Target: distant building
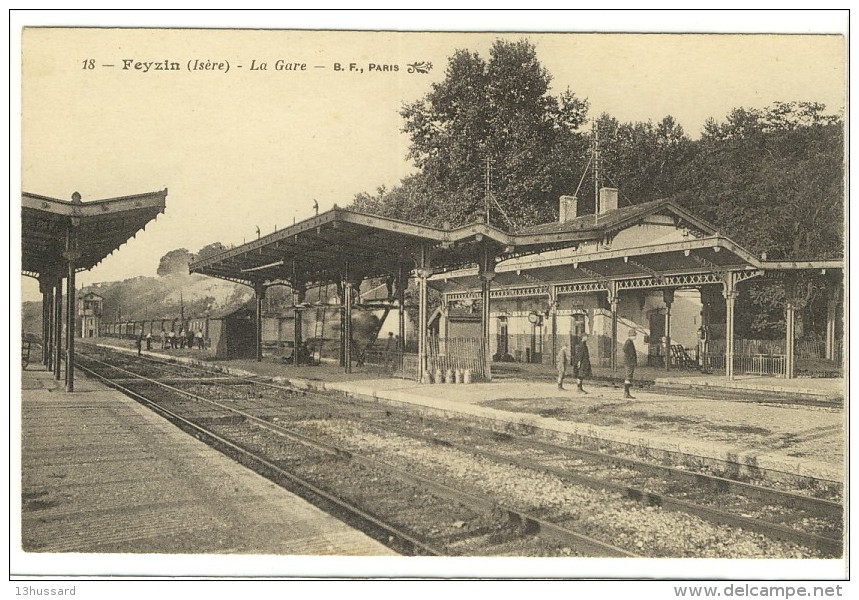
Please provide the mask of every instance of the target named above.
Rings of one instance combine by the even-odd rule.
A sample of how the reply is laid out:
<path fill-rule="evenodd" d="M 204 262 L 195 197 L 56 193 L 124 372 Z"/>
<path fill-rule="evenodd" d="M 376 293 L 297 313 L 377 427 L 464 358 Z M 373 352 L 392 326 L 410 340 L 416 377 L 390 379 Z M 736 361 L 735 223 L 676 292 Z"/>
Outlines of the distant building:
<path fill-rule="evenodd" d="M 77 321 L 76 325 L 77 329 L 80 333 L 80 337 L 85 338 L 97 337 L 99 334 L 103 309 L 103 297 L 93 292 L 88 292 L 77 297 Z"/>

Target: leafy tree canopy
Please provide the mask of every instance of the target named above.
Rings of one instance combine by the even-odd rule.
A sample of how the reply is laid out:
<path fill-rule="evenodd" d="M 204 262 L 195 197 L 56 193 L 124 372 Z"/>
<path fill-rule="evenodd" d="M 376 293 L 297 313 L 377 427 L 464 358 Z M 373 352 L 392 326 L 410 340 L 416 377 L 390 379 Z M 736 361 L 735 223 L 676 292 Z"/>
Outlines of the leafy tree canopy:
<path fill-rule="evenodd" d="M 185 248 L 171 250 L 161 257 L 157 271 L 157 276 L 164 276 L 176 274 L 188 274 L 188 267 L 190 263 L 194 258 L 192 254 Z"/>
<path fill-rule="evenodd" d="M 213 242 L 203 247 L 199 250 L 194 258 L 196 260 L 200 260 L 216 254 L 226 249 L 226 246 L 219 242 Z"/>
<path fill-rule="evenodd" d="M 526 40 L 514 42 L 496 40 L 487 59 L 467 50 L 459 50 L 450 59 L 444 81 L 435 84 L 425 97 L 403 107 L 404 130 L 411 138 L 410 157 L 421 172 L 404 181 L 402 187 L 385 194 L 359 198 L 358 205 L 380 207 L 389 215 L 403 218 L 420 207 L 427 208 L 419 220 L 439 225 L 446 220 L 456 225 L 471 221 L 484 214 L 487 162 L 493 196 L 490 217 L 494 224 L 519 227 L 556 218 L 559 195 L 567 193 L 577 161 L 570 161 L 571 150 L 577 156 L 585 152 L 586 143 L 575 132 L 585 120 L 588 105 L 568 90 L 557 96 L 550 95 L 551 76 L 538 61 L 534 46 Z"/>
<path fill-rule="evenodd" d="M 702 138 L 696 145 L 694 158 L 684 168 L 678 197 L 695 213 L 717 225 L 726 233 L 751 250 L 774 259 L 822 258 L 843 256 L 844 208 L 844 168 L 843 127 L 839 119 L 823 114 L 823 105 L 808 103 L 778 103 L 764 110 L 734 109 L 723 123 L 708 121 Z"/>

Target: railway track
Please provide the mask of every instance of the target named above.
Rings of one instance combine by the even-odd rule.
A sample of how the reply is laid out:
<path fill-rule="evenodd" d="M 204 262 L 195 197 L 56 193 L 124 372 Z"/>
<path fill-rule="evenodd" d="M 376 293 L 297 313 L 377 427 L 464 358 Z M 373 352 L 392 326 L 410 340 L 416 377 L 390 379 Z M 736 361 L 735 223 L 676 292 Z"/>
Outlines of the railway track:
<path fill-rule="evenodd" d="M 602 524 L 590 503 L 562 502 L 516 501 L 497 502 L 498 492 L 451 473 L 445 461 L 473 462 L 533 478 L 535 472 L 567 488 L 588 488 L 637 505 L 654 521 L 656 514 L 690 515 L 724 529 L 754 533 L 804 549 L 811 556 L 831 557 L 842 555 L 840 503 L 717 477 L 481 429 L 466 422 L 418 417 L 407 411 L 289 388 L 257 379 L 232 378 L 225 381 L 222 374 L 192 369 L 183 378 L 173 363 L 153 363 L 137 360 L 120 370 L 104 366 L 134 395 L 143 384 L 186 398 L 173 403 L 207 405 L 207 413 L 195 416 L 196 426 L 216 429 L 212 433 L 246 450 L 254 446 L 246 440 L 273 435 L 310 448 L 360 471 L 363 481 L 381 481 L 379 473 L 385 473 L 384 488 L 399 491 L 368 496 L 361 506 L 377 508 L 390 505 L 392 497 L 408 498 L 401 510 L 416 512 L 422 492 L 452 504 L 441 513 L 453 514 L 453 506 L 467 506 L 472 512 L 457 518 L 424 517 L 428 530 L 408 526 L 404 536 L 390 532 L 382 534 L 398 541 L 391 545 L 406 553 L 477 554 L 488 555 L 507 551 L 527 555 L 575 554 L 605 556 L 643 555 L 672 556 L 662 548 L 626 540 Z M 444 528 L 438 525 L 451 521 L 457 525 L 454 540 L 433 541 Z M 263 455 L 275 442 L 262 440 Z M 624 540 L 618 546 L 598 540 Z M 174 385 L 155 382 L 167 376 Z M 134 371 L 154 370 L 151 377 Z M 410 498 L 408 489 L 423 490 Z M 163 408 L 165 400 L 154 401 Z M 243 434 L 243 428 L 257 433 Z M 329 481 L 327 490 L 337 487 Z M 525 540 L 541 540 L 535 545 Z"/>
<path fill-rule="evenodd" d="M 130 371 L 81 355 L 80 368 L 90 375 L 146 404 L 184 429 L 278 482 L 319 504 L 325 505 L 335 514 L 405 554 L 434 555 L 489 555 L 509 553 L 540 556 L 553 555 L 557 545 L 573 549 L 576 555 L 628 557 L 635 554 L 499 503 L 490 497 L 477 495 L 331 444 L 318 440 L 266 421 L 250 413 L 188 392 L 140 375 L 132 382 L 127 381 Z M 122 384 L 105 375 L 103 369 L 121 370 L 127 378 Z M 188 404 L 197 405 L 190 411 Z"/>

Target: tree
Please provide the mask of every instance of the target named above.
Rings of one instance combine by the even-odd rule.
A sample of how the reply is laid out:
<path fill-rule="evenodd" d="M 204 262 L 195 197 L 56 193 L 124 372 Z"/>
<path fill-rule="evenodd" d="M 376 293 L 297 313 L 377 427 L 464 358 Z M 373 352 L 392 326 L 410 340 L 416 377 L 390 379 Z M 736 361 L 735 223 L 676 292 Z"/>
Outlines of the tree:
<path fill-rule="evenodd" d="M 363 212 L 440 227 L 470 222 L 474 212 L 471 200 L 463 190 L 445 190 L 439 183 L 423 173 L 417 173 L 403 179 L 400 185 L 389 190 L 383 186 L 378 188 L 375 194 L 362 193 L 357 195 L 354 200 L 353 209 Z"/>
<path fill-rule="evenodd" d="M 421 172 L 403 184 L 403 196 L 390 195 L 405 208 L 431 207 L 430 213 L 443 214 L 455 225 L 465 223 L 484 213 L 487 165 L 490 171 L 491 190 L 495 201 L 491 205 L 493 223 L 519 227 L 557 218 L 558 196 L 570 193 L 587 142 L 575 132 L 585 120 L 588 105 L 568 90 L 557 97 L 549 94 L 551 76 L 539 62 L 533 45 L 525 40 L 514 42 L 498 40 L 492 46 L 488 61 L 471 51 L 459 50 L 450 59 L 444 80 L 433 85 L 432 91 L 423 98 L 403 107 L 404 129 L 411 139 L 410 156 Z"/>
<path fill-rule="evenodd" d="M 195 258 L 184 248 L 171 250 L 161 257 L 157 271 L 157 276 L 164 276 L 181 273 L 188 274 L 188 269 L 190 262 Z"/>
<path fill-rule="evenodd" d="M 765 253 L 768 259 L 834 258 L 844 256 L 844 172 L 843 127 L 838 117 L 824 114 L 825 106 L 814 103 L 777 103 L 766 109 L 735 108 L 721 123 L 712 119 L 707 122 L 702 139 L 696 143 L 696 155 L 681 176 L 684 188 L 677 198 L 695 213 L 718 225 L 721 231 L 757 254 Z M 752 282 L 744 286 L 749 292 L 740 295 L 738 333 L 754 337 L 780 337 L 784 335 L 784 294 L 781 287 Z M 802 280 L 800 320 L 813 324 L 825 323 L 825 295 L 813 280 Z"/>
<path fill-rule="evenodd" d="M 594 125 L 599 132 L 601 186 L 618 188 L 620 192 L 620 205 L 633 204 L 674 196 L 680 191 L 683 183 L 679 176 L 694 155 L 694 144 L 670 114 L 656 124 L 650 122 L 621 123 L 609 115 L 603 113 Z M 594 188 L 592 171 L 585 174 L 582 189 L 587 190 L 580 195 L 580 214 L 592 212 L 591 192 Z"/>
<path fill-rule="evenodd" d="M 220 242 L 214 242 L 205 246 L 199 250 L 195 257 L 195 260 L 200 260 L 217 254 L 227 248 Z"/>
<path fill-rule="evenodd" d="M 835 257 L 843 256 L 844 174 L 843 127 L 837 118 L 823 114 L 823 105 L 809 103 L 778 103 L 767 109 L 761 110 L 734 109 L 723 124 L 708 120 L 694 160 L 686 168 L 680 200 L 703 218 L 720 225 L 724 232 L 756 253 L 766 252 L 770 259 L 791 259 Z"/>

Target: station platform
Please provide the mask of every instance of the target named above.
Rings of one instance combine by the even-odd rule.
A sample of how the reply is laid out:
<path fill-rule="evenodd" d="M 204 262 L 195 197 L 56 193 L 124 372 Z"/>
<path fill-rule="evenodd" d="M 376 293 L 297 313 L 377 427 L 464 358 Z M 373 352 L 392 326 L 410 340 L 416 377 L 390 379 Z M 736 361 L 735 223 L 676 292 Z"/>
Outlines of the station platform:
<path fill-rule="evenodd" d="M 467 416 L 497 430 L 537 432 L 550 439 L 586 440 L 597 445 L 608 445 L 643 456 L 668 459 L 675 464 L 695 466 L 712 462 L 714 470 L 723 468 L 725 463 L 756 477 L 783 479 L 810 477 L 843 485 L 845 478 L 846 415 L 843 404 L 822 402 L 830 397 L 830 391 L 844 389 L 844 380 L 749 378 L 729 382 L 724 378 L 700 376 L 693 379 L 714 392 L 703 398 L 682 390 L 683 380 L 669 390 L 656 386 L 632 391 L 636 401 L 623 400 L 623 389 L 597 381 L 586 383 L 587 395 L 576 392 L 575 380 L 567 378 L 566 391 L 558 391 L 551 369 L 545 366 L 531 377 L 521 375 L 490 383 L 456 384 L 419 384 L 413 381 L 385 378 L 357 369 L 350 375 L 337 366 L 295 367 L 267 358 L 259 362 L 252 360 L 208 361 L 204 363 L 238 375 L 258 375 L 306 389 L 334 391 L 379 402 L 408 405 L 430 413 L 449 416 Z M 820 403 L 767 402 L 759 393 L 795 392 L 806 388 L 817 393 Z M 155 351 L 151 355 L 187 362 L 200 362 L 194 355 Z M 122 342 L 102 339 L 97 343 L 130 352 L 135 351 Z"/>
<path fill-rule="evenodd" d="M 21 437 L 21 547 L 25 553 L 99 553 L 390 556 L 392 551 L 176 428 L 160 416 L 126 396 L 79 375 L 75 393 L 66 393 L 50 373 L 32 365 L 22 374 Z"/>

